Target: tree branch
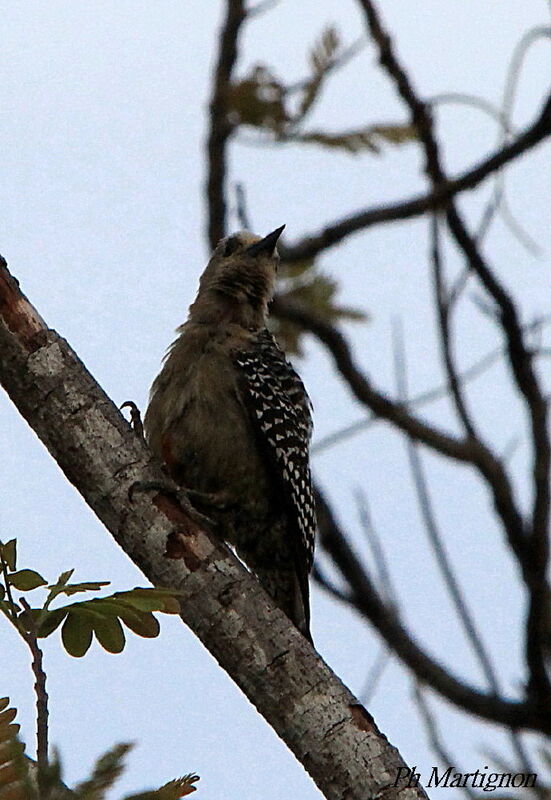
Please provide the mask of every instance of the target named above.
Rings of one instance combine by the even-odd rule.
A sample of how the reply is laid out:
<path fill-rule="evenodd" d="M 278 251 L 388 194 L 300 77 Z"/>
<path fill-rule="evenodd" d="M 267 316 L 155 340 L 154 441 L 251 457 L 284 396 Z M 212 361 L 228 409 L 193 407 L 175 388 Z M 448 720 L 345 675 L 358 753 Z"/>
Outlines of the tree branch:
<path fill-rule="evenodd" d="M 350 437 L 364 431 L 379 421 L 376 415 L 371 412 L 362 418 L 316 440 L 312 445 L 311 452 L 316 454 L 336 445 Z M 491 350 L 458 375 L 458 379 L 464 384 L 479 377 L 496 363 L 503 354 L 503 348 L 499 347 Z M 424 391 L 412 397 L 408 405 L 410 409 L 426 405 L 449 395 L 449 387 L 447 383 Z M 541 348 L 538 354 L 542 354 Z"/>
<path fill-rule="evenodd" d="M 380 732 L 371 717 L 276 606 L 253 577 L 223 544 L 193 523 L 170 494 L 137 492 L 131 504 L 127 494 L 136 481 L 152 482 L 167 481 L 143 440 L 134 432 L 64 340 L 46 326 L 23 295 L 4 264 L 0 264 L 0 380 L 24 418 L 37 433 L 68 478 L 131 559 L 154 585 L 178 589 L 182 617 L 305 767 L 327 799 L 361 800 L 381 795 L 404 762 Z M 398 787 L 392 797 L 427 798 L 422 788 Z"/>
<path fill-rule="evenodd" d="M 451 322 L 450 318 L 451 304 L 451 297 L 447 290 L 444 279 L 441 253 L 438 216 L 435 212 L 431 217 L 431 255 L 435 304 L 437 313 L 441 355 L 447 376 L 450 393 L 454 403 L 457 415 L 461 421 L 466 434 L 470 438 L 479 438 L 473 421 L 469 412 L 456 366 L 452 340 L 450 333 Z"/>
<path fill-rule="evenodd" d="M 215 69 L 210 107 L 210 127 L 207 145 L 208 163 L 207 196 L 208 241 L 212 250 L 226 233 L 226 203 L 225 199 L 226 157 L 226 145 L 234 128 L 228 118 L 228 94 L 231 83 L 231 77 L 237 58 L 237 41 L 241 26 L 246 16 L 243 0 L 227 0 L 226 17 L 221 30 L 217 64 Z"/>
<path fill-rule="evenodd" d="M 457 244 L 464 254 L 468 264 L 498 308 L 500 325 L 507 344 L 510 368 L 519 393 L 524 398 L 531 425 L 532 441 L 534 456 L 533 469 L 534 497 L 531 524 L 510 530 L 509 541 L 520 565 L 530 598 L 527 626 L 527 641 L 526 648 L 531 690 L 551 710 L 551 685 L 546 666 L 549 589 L 546 578 L 549 555 L 549 530 L 551 495 L 550 479 L 551 471 L 551 444 L 547 427 L 547 401 L 540 387 L 533 365 L 533 355 L 526 346 L 520 321 L 514 301 L 483 258 L 474 239 L 469 232 L 451 196 L 444 205 L 448 227 Z M 420 98 L 394 50 L 391 39 L 383 25 L 373 0 L 358 0 L 364 11 L 369 31 L 379 51 L 379 61 L 393 82 L 398 93 L 409 109 L 425 154 L 425 171 L 431 182 L 433 191 L 437 191 L 449 182 L 441 163 L 439 144 L 435 135 L 431 116 L 427 106 Z M 545 104 L 541 117 L 543 125 L 551 126 L 551 96 Z M 497 476 L 489 471 L 485 476 L 490 486 Z"/>
<path fill-rule="evenodd" d="M 49 698 L 46 687 L 47 677 L 43 667 L 43 655 L 38 643 L 34 622 L 30 607 L 25 598 L 21 598 L 20 602 L 26 613 L 26 621 L 22 625 L 28 625 L 29 631 L 20 630 L 21 634 L 29 648 L 32 656 L 32 669 L 35 679 L 35 689 L 37 714 L 36 719 L 38 780 L 43 779 L 48 764 L 49 754 L 48 737 L 49 733 L 48 720 L 49 716 L 48 707 Z"/>
<path fill-rule="evenodd" d="M 551 715 L 529 699 L 524 702 L 512 702 L 492 694 L 485 694 L 462 682 L 429 656 L 422 650 L 399 620 L 393 610 L 382 601 L 367 573 L 336 521 L 322 493 L 316 487 L 315 492 L 317 505 L 320 543 L 331 558 L 349 585 L 351 594 L 348 602 L 369 620 L 392 649 L 419 680 L 457 706 L 473 714 L 511 728 L 530 728 L 551 733 Z"/>
<path fill-rule="evenodd" d="M 496 672 L 474 619 L 468 607 L 458 580 L 449 558 L 438 524 L 420 454 L 416 443 L 408 436 L 406 443 L 408 460 L 420 512 L 428 539 L 441 572 L 449 597 L 453 604 L 466 636 L 471 645 L 474 654 L 477 658 L 493 695 L 499 695 L 500 689 Z M 394 356 L 396 380 L 399 397 L 404 403 L 408 402 L 407 372 L 404 342 L 401 333 L 394 339 Z M 448 374 L 455 376 L 455 366 L 450 352 L 446 360 L 447 366 L 449 358 Z M 442 325 L 443 348 L 446 349 L 448 329 L 446 320 Z M 438 288 L 437 306 L 440 310 L 442 300 Z M 439 263 L 440 258 L 434 258 Z"/>
<path fill-rule="evenodd" d="M 551 135 L 551 94 L 546 101 L 540 114 L 533 124 L 510 143 L 500 148 L 477 165 L 455 178 L 448 179 L 443 183 L 429 192 L 398 203 L 372 207 L 352 214 L 324 227 L 321 231 L 306 236 L 296 244 L 280 248 L 283 260 L 291 263 L 313 258 L 324 250 L 337 244 L 349 235 L 366 229 L 377 224 L 409 219 L 420 216 L 428 211 L 441 209 L 449 199 L 464 191 L 475 188 L 485 179 Z"/>

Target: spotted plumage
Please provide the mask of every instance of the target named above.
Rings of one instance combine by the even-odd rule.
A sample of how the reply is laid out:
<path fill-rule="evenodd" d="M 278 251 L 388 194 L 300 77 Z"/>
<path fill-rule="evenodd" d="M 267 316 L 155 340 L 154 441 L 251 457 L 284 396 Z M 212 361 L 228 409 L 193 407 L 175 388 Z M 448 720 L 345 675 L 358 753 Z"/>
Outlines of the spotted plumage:
<path fill-rule="evenodd" d="M 295 545 L 297 549 L 297 560 L 307 575 L 311 569 L 315 545 L 316 519 L 309 464 L 309 444 L 312 431 L 311 404 L 301 379 L 286 358 L 269 331 L 263 328 L 256 338 L 251 349 L 237 352 L 233 358 L 239 370 L 239 381 L 244 402 L 265 449 L 274 466 L 282 486 L 285 500 L 300 540 Z"/>

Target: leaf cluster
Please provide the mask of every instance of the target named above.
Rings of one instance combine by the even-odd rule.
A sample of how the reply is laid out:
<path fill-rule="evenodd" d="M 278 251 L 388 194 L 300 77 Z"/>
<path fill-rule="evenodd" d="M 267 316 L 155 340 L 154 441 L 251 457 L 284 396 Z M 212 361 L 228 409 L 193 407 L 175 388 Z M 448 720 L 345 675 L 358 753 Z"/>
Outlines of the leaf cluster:
<path fill-rule="evenodd" d="M 64 647 L 71 656 L 82 657 L 88 650 L 94 637 L 106 651 L 119 654 L 125 647 L 125 637 L 124 626 L 141 637 L 154 638 L 159 635 L 160 625 L 153 612 L 176 614 L 180 610 L 175 590 L 156 588 L 135 588 L 128 591 L 118 592 L 106 597 L 99 597 L 52 607 L 53 602 L 60 598 L 103 589 L 109 582 L 99 581 L 71 583 L 73 569 L 61 573 L 55 582 L 50 584 L 37 571 L 30 569 L 16 569 L 17 554 L 16 543 L 14 539 L 4 544 L 0 543 L 0 564 L 2 568 L 2 581 L 0 585 L 0 610 L 23 634 L 32 633 L 37 639 L 46 638 L 61 626 L 61 639 Z M 13 597 L 13 589 L 24 593 L 33 591 L 42 587 L 46 593 L 43 604 L 32 607 L 22 598 L 18 604 Z"/>
<path fill-rule="evenodd" d="M 295 262 L 281 265 L 282 287 L 278 294 L 275 313 L 270 316 L 270 327 L 285 352 L 299 356 L 303 356 L 302 340 L 303 328 L 294 322 L 276 315 L 278 304 L 304 309 L 311 315 L 328 323 L 335 324 L 343 320 L 364 321 L 368 318 L 366 313 L 358 309 L 342 305 L 337 302 L 338 282 L 327 275 L 318 271 L 315 261 L 310 260 L 302 262 Z"/>
<path fill-rule="evenodd" d="M 309 58 L 310 75 L 302 81 L 293 85 L 284 83 L 268 65 L 256 63 L 245 77 L 230 86 L 227 97 L 228 120 L 232 128 L 247 126 L 268 135 L 269 139 L 279 142 L 294 142 L 340 149 L 353 154 L 364 152 L 379 153 L 382 143 L 398 145 L 417 139 L 416 128 L 410 124 L 373 124 L 355 129 L 331 133 L 323 130 L 303 130 L 304 123 L 321 98 L 323 87 L 330 73 L 343 66 L 357 51 L 358 47 L 343 48 L 336 27 L 330 26 L 325 29 L 312 48 Z M 298 95 L 298 101 L 293 99 Z"/>
<path fill-rule="evenodd" d="M 25 749 L 19 738 L 20 726 L 14 722 L 16 715 L 16 710 L 9 707 L 9 698 L 0 698 L 0 800 L 26 800 L 30 797 L 31 786 L 24 751 Z"/>

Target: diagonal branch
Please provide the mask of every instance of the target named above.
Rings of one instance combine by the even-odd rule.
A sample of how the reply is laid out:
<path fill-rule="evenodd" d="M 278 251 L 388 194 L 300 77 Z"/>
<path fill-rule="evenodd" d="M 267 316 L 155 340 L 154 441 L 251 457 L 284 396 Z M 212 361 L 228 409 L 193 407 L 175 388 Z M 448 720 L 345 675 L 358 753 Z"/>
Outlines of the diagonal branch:
<path fill-rule="evenodd" d="M 167 480 L 142 438 L 137 436 L 68 345 L 55 331 L 48 330 L 4 265 L 0 261 L 0 380 L 18 409 L 44 443 L 67 477 L 127 554 L 153 584 L 178 590 L 182 618 L 294 753 L 329 800 L 346 797 L 352 800 L 381 796 L 404 762 L 365 710 L 226 547 L 187 516 L 174 498 L 155 489 L 153 496 L 139 492 L 131 504 L 127 495 L 136 481 L 160 483 Z M 399 787 L 393 797 L 427 800 L 422 788 Z M 531 721 L 522 707 L 519 717 Z"/>
<path fill-rule="evenodd" d="M 551 715 L 530 700 L 523 702 L 512 702 L 491 694 L 485 694 L 462 682 L 429 656 L 418 645 L 390 608 L 381 599 L 364 567 L 337 523 L 328 504 L 317 487 L 315 491 L 318 515 L 320 542 L 348 583 L 351 594 L 348 602 L 367 618 L 402 661 L 422 683 L 426 684 L 454 704 L 473 714 L 512 728 L 527 727 L 551 732 Z"/>
<path fill-rule="evenodd" d="M 289 262 L 303 261 L 314 257 L 324 250 L 337 244 L 351 234 L 364 230 L 374 225 L 413 218 L 432 210 L 442 208 L 449 199 L 464 191 L 475 188 L 485 179 L 544 140 L 551 135 L 551 94 L 546 101 L 540 114 L 533 124 L 510 143 L 500 148 L 477 165 L 455 178 L 450 178 L 429 192 L 401 202 L 368 208 L 350 215 L 324 227 L 321 231 L 308 235 L 298 242 L 281 250 L 282 257 Z"/>
<path fill-rule="evenodd" d="M 317 454 L 369 428 L 378 421 L 377 416 L 371 413 L 362 418 L 316 440 L 313 444 L 311 450 L 311 454 Z M 479 377 L 494 365 L 503 356 L 503 347 L 498 347 L 488 352 L 458 375 L 458 379 L 464 384 Z M 449 388 L 447 384 L 442 384 L 431 389 L 425 390 L 412 397 L 409 403 L 410 409 L 422 406 L 448 396 Z M 542 354 L 541 347 L 538 353 Z"/>

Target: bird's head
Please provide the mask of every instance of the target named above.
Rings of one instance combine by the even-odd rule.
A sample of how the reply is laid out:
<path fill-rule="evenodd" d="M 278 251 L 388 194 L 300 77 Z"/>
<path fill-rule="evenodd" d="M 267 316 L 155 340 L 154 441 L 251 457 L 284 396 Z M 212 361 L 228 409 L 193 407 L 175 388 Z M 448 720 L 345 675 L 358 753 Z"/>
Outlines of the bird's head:
<path fill-rule="evenodd" d="M 222 315 L 246 326 L 264 324 L 268 304 L 272 297 L 275 285 L 279 257 L 276 247 L 278 239 L 285 227 L 284 225 L 263 237 L 258 236 L 247 231 L 241 231 L 224 238 L 217 245 L 201 277 L 197 297 L 189 312 L 195 317 L 208 315 L 218 309 Z"/>

